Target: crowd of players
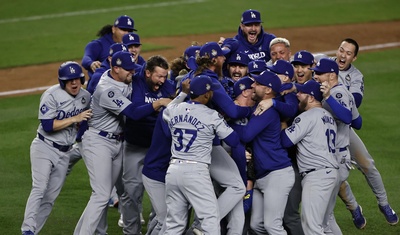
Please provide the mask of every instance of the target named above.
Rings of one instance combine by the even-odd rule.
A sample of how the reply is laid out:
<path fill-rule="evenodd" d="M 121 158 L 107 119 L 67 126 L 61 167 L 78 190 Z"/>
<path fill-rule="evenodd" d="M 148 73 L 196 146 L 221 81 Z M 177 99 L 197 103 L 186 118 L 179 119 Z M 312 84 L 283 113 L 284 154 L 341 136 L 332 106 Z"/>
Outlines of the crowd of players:
<path fill-rule="evenodd" d="M 242 13 L 237 35 L 231 38 L 220 38 L 219 42 L 193 43 L 180 56 L 169 63 L 164 57 L 156 55 L 145 60 L 140 54 L 141 42 L 132 18 L 126 15 L 118 17 L 113 24 L 104 26 L 98 33 L 99 38 L 87 44 L 82 62 L 89 75 L 87 91 L 83 89 L 84 79 L 82 68 L 75 62 L 62 63 L 59 70 L 59 83 L 44 93 L 40 102 L 38 134 L 31 145 L 31 155 L 33 186 L 27 204 L 21 229 L 23 234 L 39 234 L 72 166 L 82 157 L 88 170 L 92 192 L 90 199 L 76 226 L 74 234 L 107 234 L 107 206 L 117 206 L 122 216 L 118 222 L 124 234 L 141 234 L 143 193 L 146 189 L 153 207 L 147 225 L 147 234 L 342 234 L 333 214 L 337 194 L 351 213 L 355 227 L 362 230 L 366 225 L 366 220 L 347 181 L 349 171 L 354 165 L 362 171 L 378 201 L 379 208 L 390 225 L 398 224 L 398 217 L 389 205 L 383 182 L 371 156 L 354 130 L 362 127 L 362 119 L 357 109 L 362 103 L 364 89 L 363 74 L 352 64 L 357 58 L 359 47 L 355 39 L 347 38 L 341 41 L 335 57 L 313 54 L 305 50 L 298 51 L 292 57 L 289 40 L 263 31 L 260 11 L 247 10 Z M 192 208 L 195 215 L 194 224 L 188 224 Z"/>

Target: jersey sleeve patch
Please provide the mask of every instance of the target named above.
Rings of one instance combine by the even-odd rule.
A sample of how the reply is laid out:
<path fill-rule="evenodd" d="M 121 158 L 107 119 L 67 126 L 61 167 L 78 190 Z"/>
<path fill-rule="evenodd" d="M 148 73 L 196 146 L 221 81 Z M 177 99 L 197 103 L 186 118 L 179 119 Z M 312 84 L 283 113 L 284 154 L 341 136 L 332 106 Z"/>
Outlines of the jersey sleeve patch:
<path fill-rule="evenodd" d="M 44 104 L 43 104 L 40 109 L 40 112 L 43 114 L 47 113 L 49 110 L 49 108 Z"/>
<path fill-rule="evenodd" d="M 108 97 L 111 98 L 113 98 L 115 94 L 114 93 L 113 91 L 109 91 L 108 93 Z"/>
<path fill-rule="evenodd" d="M 87 101 L 86 101 L 85 97 L 82 97 L 81 102 L 82 104 L 86 104 Z"/>
<path fill-rule="evenodd" d="M 295 118 L 294 123 L 300 123 L 301 119 L 302 118 L 299 117 Z"/>
<path fill-rule="evenodd" d="M 337 99 L 341 99 L 343 97 L 342 93 L 337 93 L 336 96 Z"/>

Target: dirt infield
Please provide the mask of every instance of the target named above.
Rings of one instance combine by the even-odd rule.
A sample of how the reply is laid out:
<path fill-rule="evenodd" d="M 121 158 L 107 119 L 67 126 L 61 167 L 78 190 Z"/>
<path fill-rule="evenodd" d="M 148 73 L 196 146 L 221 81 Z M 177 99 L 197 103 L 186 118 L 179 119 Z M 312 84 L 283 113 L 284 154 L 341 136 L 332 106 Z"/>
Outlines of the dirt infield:
<path fill-rule="evenodd" d="M 329 26 L 277 29 L 271 29 L 265 28 L 266 31 L 274 34 L 279 37 L 286 37 L 291 43 L 291 48 L 292 54 L 299 50 L 305 49 L 312 52 L 316 52 L 336 50 L 340 42 L 343 38 L 350 37 L 356 39 L 361 46 L 380 44 L 394 42 L 400 42 L 400 21 L 390 21 L 388 22 L 380 22 Z M 43 65 L 37 65 L 4 69 L 0 70 L 0 92 L 14 90 L 32 88 L 52 85 L 56 83 L 57 70 L 61 62 L 57 62 Z M 232 37 L 237 33 L 233 31 L 230 33 L 197 35 L 193 35 L 173 37 L 168 37 L 148 38 L 144 40 L 147 43 L 163 45 L 171 47 L 171 49 L 147 52 L 140 54 L 146 59 L 152 55 L 159 54 L 165 56 L 169 61 L 181 55 L 186 47 L 193 41 L 204 43 L 208 41 L 218 41 L 220 36 L 227 37 Z M 77 59 L 78 63 L 81 60 Z"/>

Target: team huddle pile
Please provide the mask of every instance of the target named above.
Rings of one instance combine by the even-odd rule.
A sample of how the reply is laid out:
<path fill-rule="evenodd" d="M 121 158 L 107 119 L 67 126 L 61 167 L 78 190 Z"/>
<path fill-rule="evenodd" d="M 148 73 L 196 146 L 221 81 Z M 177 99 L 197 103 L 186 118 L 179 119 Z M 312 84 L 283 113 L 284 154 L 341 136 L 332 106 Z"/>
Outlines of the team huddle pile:
<path fill-rule="evenodd" d="M 141 43 L 132 18 L 126 15 L 118 17 L 113 24 L 104 26 L 98 33 L 99 38 L 87 44 L 81 65 L 72 61 L 62 63 L 58 71 L 58 83 L 44 92 L 40 99 L 37 135 L 30 147 L 31 168 L 33 181 L 21 229 L 22 234 L 39 234 L 50 213 L 67 175 L 78 160 L 83 157 L 88 172 L 92 194 L 74 230 L 75 235 L 107 234 L 107 213 L 109 202 L 118 207 L 121 217 L 119 224 L 123 234 L 141 234 L 141 218 L 144 189 L 150 198 L 152 209 L 147 226 L 147 234 L 244 234 L 342 234 L 333 214 L 338 194 L 350 212 L 355 226 L 359 229 L 366 227 L 366 220 L 347 181 L 350 169 L 355 165 L 363 173 L 378 201 L 379 208 L 390 225 L 398 224 L 398 218 L 389 204 L 381 176 L 365 146 L 354 130 L 362 128 L 362 120 L 357 108 L 361 105 L 363 97 L 363 74 L 351 64 L 357 57 L 359 47 L 355 39 L 347 38 L 340 42 L 335 58 L 302 50 L 291 56 L 289 40 L 264 32 L 260 12 L 256 10 L 247 10 L 242 13 L 237 35 L 214 42 L 190 45 L 181 56 L 168 63 L 164 57 L 156 55 L 146 60 L 140 56 Z M 88 71 L 89 79 L 85 90 L 85 78 L 82 67 Z M 193 224 L 189 224 L 192 209 L 195 215 Z"/>

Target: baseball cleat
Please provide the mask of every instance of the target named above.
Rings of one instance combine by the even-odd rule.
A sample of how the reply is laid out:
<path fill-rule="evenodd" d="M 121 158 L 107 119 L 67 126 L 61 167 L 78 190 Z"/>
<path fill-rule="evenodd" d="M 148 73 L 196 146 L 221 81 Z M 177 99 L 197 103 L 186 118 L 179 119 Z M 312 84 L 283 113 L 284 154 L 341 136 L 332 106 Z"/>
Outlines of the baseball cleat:
<path fill-rule="evenodd" d="M 31 231 L 24 231 L 23 230 L 22 235 L 33 235 L 35 234 Z"/>
<path fill-rule="evenodd" d="M 146 222 L 142 214 L 143 213 L 140 213 L 140 217 L 141 225 L 144 225 Z"/>
<path fill-rule="evenodd" d="M 395 212 L 390 206 L 389 203 L 388 205 L 382 206 L 379 205 L 379 208 L 380 210 L 384 215 L 387 221 L 390 225 L 396 225 L 399 221 L 399 219 Z"/>
<path fill-rule="evenodd" d="M 366 220 L 362 213 L 362 209 L 361 206 L 357 206 L 357 207 L 354 211 L 350 211 L 351 213 L 353 218 L 353 222 L 357 229 L 363 229 L 366 225 Z"/>
<path fill-rule="evenodd" d="M 118 221 L 118 226 L 122 228 L 124 227 L 123 217 L 121 213 L 119 220 Z"/>

